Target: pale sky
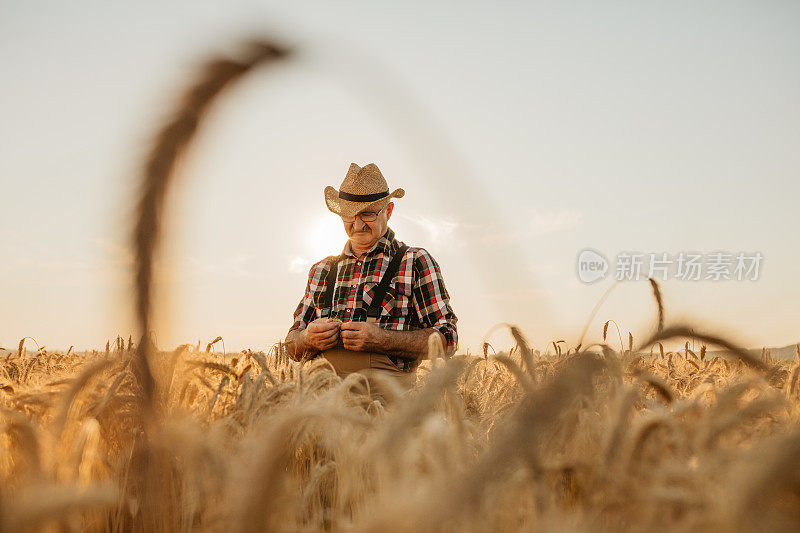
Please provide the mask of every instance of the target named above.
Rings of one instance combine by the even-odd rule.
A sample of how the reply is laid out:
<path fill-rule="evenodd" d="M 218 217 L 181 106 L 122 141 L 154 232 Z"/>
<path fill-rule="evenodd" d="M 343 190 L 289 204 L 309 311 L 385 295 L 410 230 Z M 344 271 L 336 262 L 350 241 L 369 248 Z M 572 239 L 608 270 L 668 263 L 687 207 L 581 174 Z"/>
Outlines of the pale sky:
<path fill-rule="evenodd" d="M 800 166 L 800 5 L 796 2 L 489 2 L 193 2 L 0 2 L 0 195 L 0 346 L 12 347 L 25 335 L 50 348 L 100 348 L 111 337 L 133 333 L 129 237 L 139 168 L 153 136 L 199 64 L 208 56 L 229 53 L 243 37 L 277 37 L 297 50 L 292 62 L 254 74 L 220 99 L 195 142 L 169 203 L 160 297 L 165 304 L 157 336 L 163 347 L 224 336 L 227 349 L 265 349 L 285 335 L 305 286 L 309 264 L 341 250 L 347 238 L 338 218 L 325 209 L 323 187 L 338 187 L 350 163 L 377 163 L 392 188 L 405 188 L 390 224 L 402 242 L 426 248 L 439 261 L 458 321 L 461 349 L 477 352 L 485 335 L 500 321 L 518 324 L 537 348 L 559 338 L 575 343 L 595 303 L 614 279 L 587 285 L 577 280 L 575 258 L 586 247 L 613 259 L 619 252 L 760 252 L 764 257 L 758 281 L 663 281 L 667 320 L 685 319 L 751 347 L 799 342 L 800 298 L 796 237 Z M 597 341 L 604 321 L 612 318 L 638 339 L 648 335 L 656 315 L 647 282 L 623 282 L 604 304 L 589 331 Z M 488 338 L 499 349 L 512 345 L 502 328 Z"/>

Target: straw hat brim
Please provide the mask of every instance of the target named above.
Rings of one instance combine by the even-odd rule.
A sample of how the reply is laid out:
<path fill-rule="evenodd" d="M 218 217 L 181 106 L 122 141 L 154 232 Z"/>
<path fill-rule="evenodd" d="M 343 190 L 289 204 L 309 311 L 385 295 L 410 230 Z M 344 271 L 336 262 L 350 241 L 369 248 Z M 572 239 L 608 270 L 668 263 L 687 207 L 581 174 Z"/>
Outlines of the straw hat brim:
<path fill-rule="evenodd" d="M 325 200 L 328 208 L 332 212 L 343 217 L 353 217 L 358 213 L 371 208 L 380 209 L 388 203 L 393 198 L 402 198 L 406 192 L 401 188 L 397 188 L 389 195 L 376 201 L 370 202 L 357 202 L 346 200 L 339 198 L 338 190 L 331 186 L 327 186 L 324 191 Z"/>

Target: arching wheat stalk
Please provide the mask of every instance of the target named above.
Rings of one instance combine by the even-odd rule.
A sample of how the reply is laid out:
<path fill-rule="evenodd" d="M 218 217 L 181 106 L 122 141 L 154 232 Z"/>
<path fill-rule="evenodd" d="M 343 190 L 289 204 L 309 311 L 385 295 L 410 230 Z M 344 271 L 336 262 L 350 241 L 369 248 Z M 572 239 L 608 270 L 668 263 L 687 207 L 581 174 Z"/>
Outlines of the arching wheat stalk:
<path fill-rule="evenodd" d="M 152 408 L 155 385 L 149 362 L 152 347 L 146 334 L 151 329 L 151 313 L 153 301 L 152 279 L 154 255 L 159 243 L 160 231 L 166 193 L 180 156 L 185 153 L 204 116 L 214 100 L 222 91 L 255 67 L 271 63 L 287 56 L 287 50 L 273 43 L 260 41 L 248 44 L 245 52 L 240 59 L 212 59 L 205 67 L 197 83 L 189 88 L 181 100 L 174 115 L 160 131 L 144 167 L 144 175 L 138 203 L 138 217 L 133 236 L 135 253 L 136 316 L 141 336 L 136 357 L 136 371 L 142 390 L 142 406 L 148 410 Z"/>

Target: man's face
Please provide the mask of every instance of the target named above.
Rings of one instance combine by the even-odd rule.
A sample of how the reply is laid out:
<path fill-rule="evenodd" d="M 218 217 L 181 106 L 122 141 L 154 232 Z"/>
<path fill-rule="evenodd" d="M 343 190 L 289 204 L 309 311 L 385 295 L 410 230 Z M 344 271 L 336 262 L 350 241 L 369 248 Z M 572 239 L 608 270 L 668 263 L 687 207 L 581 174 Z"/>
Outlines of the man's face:
<path fill-rule="evenodd" d="M 394 205 L 393 202 L 389 202 L 378 214 L 374 221 L 364 221 L 360 215 L 370 213 L 374 213 L 378 210 L 372 207 L 358 214 L 353 221 L 348 221 L 342 218 L 345 230 L 351 241 L 351 244 L 361 249 L 370 248 L 381 238 L 388 228 L 388 222 L 391 217 Z"/>

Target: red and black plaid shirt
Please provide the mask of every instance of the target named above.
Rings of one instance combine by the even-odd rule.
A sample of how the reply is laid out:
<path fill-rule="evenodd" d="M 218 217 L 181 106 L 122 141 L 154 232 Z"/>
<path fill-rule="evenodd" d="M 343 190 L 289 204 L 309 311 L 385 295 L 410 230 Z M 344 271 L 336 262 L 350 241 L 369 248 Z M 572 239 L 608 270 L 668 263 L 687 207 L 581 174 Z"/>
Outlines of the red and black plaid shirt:
<path fill-rule="evenodd" d="M 410 330 L 434 328 L 443 334 L 447 343 L 446 350 L 453 354 L 457 346 L 457 318 L 449 303 L 449 296 L 438 264 L 424 248 L 409 247 L 399 267 L 398 273 L 392 280 L 381 304 L 382 308 L 378 323 L 383 329 Z M 396 239 L 392 229 L 388 229 L 372 249 L 364 255 L 363 260 L 358 260 L 351 250 L 349 240 L 345 246 L 340 260 L 330 316 L 345 321 L 365 321 L 375 288 L 385 273 L 392 257 L 403 244 Z M 289 331 L 305 328 L 310 322 L 320 317 L 326 286 L 326 277 L 331 265 L 331 258 L 326 258 L 311 266 L 304 296 L 294 312 L 294 323 Z M 418 362 L 399 360 L 397 365 L 406 371 L 415 371 Z"/>

